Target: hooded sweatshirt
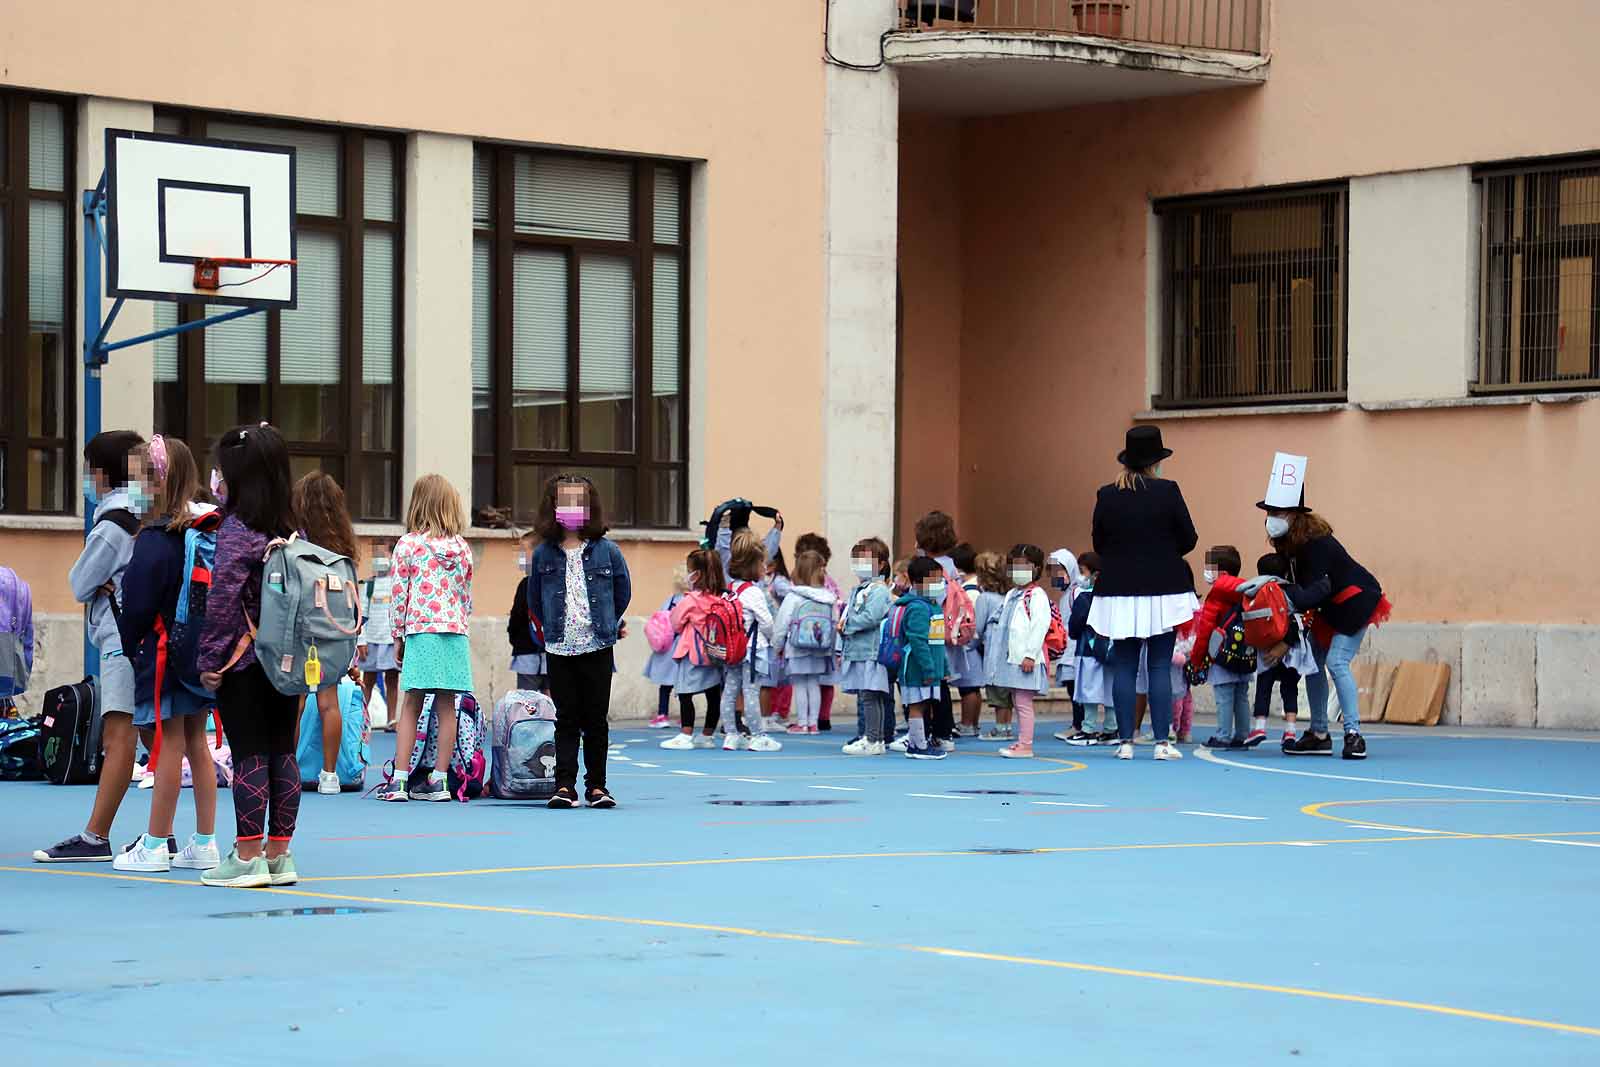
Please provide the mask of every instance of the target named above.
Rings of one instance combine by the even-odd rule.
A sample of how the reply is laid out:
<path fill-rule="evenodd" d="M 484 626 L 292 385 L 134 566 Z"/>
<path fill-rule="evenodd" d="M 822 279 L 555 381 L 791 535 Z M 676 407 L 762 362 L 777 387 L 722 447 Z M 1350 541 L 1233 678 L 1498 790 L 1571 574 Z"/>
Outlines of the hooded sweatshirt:
<path fill-rule="evenodd" d="M 784 652 L 790 625 L 805 604 L 816 604 L 825 606 L 831 618 L 837 619 L 838 595 L 827 587 L 807 586 L 793 584 L 783 601 L 774 624 L 774 645 L 780 653 Z"/>
<path fill-rule="evenodd" d="M 85 547 L 68 574 L 75 600 L 88 606 L 88 637 L 102 654 L 122 651 L 122 646 L 111 598 L 101 590 L 108 581 L 113 585 L 118 606 L 120 610 L 122 575 L 132 556 L 134 535 L 114 521 L 102 521 L 108 512 L 120 509 L 135 515 L 132 499 L 127 487 L 121 487 L 108 494 L 98 502 L 94 514 L 94 523 L 86 539 Z"/>
<path fill-rule="evenodd" d="M 431 537 L 412 531 L 400 539 L 391 557 L 393 583 L 391 609 L 393 631 L 396 639 L 420 633 L 466 634 L 472 610 L 473 558 L 467 542 L 459 536 Z"/>

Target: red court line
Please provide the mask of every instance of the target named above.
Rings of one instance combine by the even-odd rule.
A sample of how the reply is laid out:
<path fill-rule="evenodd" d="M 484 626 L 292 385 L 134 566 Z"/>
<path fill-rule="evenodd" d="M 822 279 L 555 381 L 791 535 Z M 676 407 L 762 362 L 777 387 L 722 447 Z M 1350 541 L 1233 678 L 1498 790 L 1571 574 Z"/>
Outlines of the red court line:
<path fill-rule="evenodd" d="M 1163 813 L 1174 812 L 1179 809 L 1171 807 L 1132 807 L 1122 808 L 1108 807 L 1106 808 L 1054 808 L 1043 811 L 1032 811 L 1024 813 L 1033 816 L 1062 815 L 1094 815 L 1116 813 Z"/>
<path fill-rule="evenodd" d="M 488 836 L 507 836 L 511 833 L 507 831 L 463 831 L 453 832 L 406 834 L 345 836 L 341 837 L 322 837 L 317 840 L 329 842 L 400 840 Z"/>
<path fill-rule="evenodd" d="M 834 818 L 751 820 L 735 820 L 702 822 L 701 825 L 710 827 L 743 825 L 747 826 L 766 825 L 787 825 L 833 823 L 856 823 L 868 821 L 862 817 L 840 817 Z"/>

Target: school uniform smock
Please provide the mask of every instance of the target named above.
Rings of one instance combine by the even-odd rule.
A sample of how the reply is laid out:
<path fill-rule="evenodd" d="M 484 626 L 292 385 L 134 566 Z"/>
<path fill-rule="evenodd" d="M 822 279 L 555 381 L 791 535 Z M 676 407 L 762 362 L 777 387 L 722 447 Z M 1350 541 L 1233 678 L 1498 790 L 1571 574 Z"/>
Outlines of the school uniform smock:
<path fill-rule="evenodd" d="M 888 586 L 881 580 L 873 578 L 861 582 L 851 594 L 843 615 L 843 666 L 837 685 L 847 693 L 856 694 L 864 692 L 892 693 L 891 680 L 885 667 L 877 661 L 880 630 L 890 608 L 891 596 Z"/>
<path fill-rule="evenodd" d="M 899 679 L 902 703 L 908 705 L 936 700 L 947 671 L 942 606 L 911 590 L 899 597 L 894 606 L 906 606 L 903 626 L 904 648 Z"/>
<path fill-rule="evenodd" d="M 805 603 L 827 606 L 830 620 L 837 619 L 837 596 L 825 587 L 792 585 L 779 610 L 774 626 L 774 645 L 783 656 L 786 672 L 790 679 L 802 677 L 824 684 L 833 684 L 822 679 L 833 677 L 835 656 L 832 652 L 813 654 L 797 652 L 788 647 L 789 627 Z"/>
<path fill-rule="evenodd" d="M 1076 593 L 1068 616 L 1068 633 L 1074 644 L 1075 691 L 1074 699 L 1077 703 L 1089 706 L 1108 704 L 1112 699 L 1112 688 L 1104 663 L 1086 654 L 1087 641 L 1093 632 L 1088 620 L 1095 594 L 1093 589 L 1083 589 Z"/>
<path fill-rule="evenodd" d="M 1174 481 L 1149 476 L 1137 489 L 1121 490 L 1113 484 L 1100 488 L 1093 517 L 1093 544 L 1103 563 L 1088 621 L 1096 632 L 1112 639 L 1147 638 L 1171 631 L 1194 617 L 1197 604 L 1184 556 L 1194 549 L 1199 540 L 1180 489 Z"/>
<path fill-rule="evenodd" d="M 1006 593 L 993 643 L 1001 646 L 1004 654 L 995 658 L 993 684 L 999 687 L 1045 694 L 1050 686 L 1050 670 L 1043 651 L 1044 642 L 1051 619 L 1048 595 L 1039 587 L 1033 586 L 1025 589 L 1014 589 Z M 1035 663 L 1034 670 L 1026 673 L 1022 668 L 1023 661 L 1031 658 Z"/>
<path fill-rule="evenodd" d="M 1005 599 L 1003 594 L 990 591 L 980 591 L 974 602 L 974 620 L 975 634 L 973 643 L 979 654 L 985 685 L 993 686 L 997 659 L 1003 659 L 1006 652 L 1005 642 L 995 636 L 1000 633 L 1001 612 Z"/>

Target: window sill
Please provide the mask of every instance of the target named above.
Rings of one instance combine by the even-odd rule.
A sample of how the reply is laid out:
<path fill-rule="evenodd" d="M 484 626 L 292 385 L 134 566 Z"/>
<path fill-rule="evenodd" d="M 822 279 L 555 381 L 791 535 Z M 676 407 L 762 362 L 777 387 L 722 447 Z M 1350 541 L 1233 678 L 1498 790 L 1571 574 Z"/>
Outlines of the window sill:
<path fill-rule="evenodd" d="M 1582 402 L 1600 397 L 1600 392 L 1544 393 L 1530 392 L 1526 393 L 1484 393 L 1462 397 L 1366 402 L 1356 404 L 1361 411 L 1370 412 L 1523 406 L 1535 404 L 1561 404 Z"/>
<path fill-rule="evenodd" d="M 82 533 L 84 529 L 84 521 L 81 517 L 72 515 L 60 515 L 0 514 L 0 530 L 70 532 Z"/>
<path fill-rule="evenodd" d="M 1318 402 L 1278 405 L 1263 405 L 1228 407 L 1155 409 L 1135 413 L 1134 420 L 1140 422 L 1148 422 L 1229 417 L 1247 417 L 1320 414 L 1344 411 L 1351 406 L 1343 402 Z"/>
<path fill-rule="evenodd" d="M 613 529 L 607 535 L 612 541 L 620 543 L 698 543 L 701 537 L 700 531 L 661 529 Z M 468 540 L 518 540 L 531 534 L 531 529 L 519 530 L 478 527 L 468 528 L 464 535 Z M 383 527 L 385 534 L 363 534 L 367 536 L 381 536 L 390 533 L 395 537 L 405 532 L 402 526 Z M 362 529 L 357 527 L 358 534 L 363 533 Z"/>

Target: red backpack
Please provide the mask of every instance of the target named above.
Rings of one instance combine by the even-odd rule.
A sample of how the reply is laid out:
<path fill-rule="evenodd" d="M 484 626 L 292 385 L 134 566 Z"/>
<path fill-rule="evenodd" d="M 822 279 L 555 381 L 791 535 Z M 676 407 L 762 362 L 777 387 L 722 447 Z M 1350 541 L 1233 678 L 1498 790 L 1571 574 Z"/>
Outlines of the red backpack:
<path fill-rule="evenodd" d="M 1279 583 L 1272 581 L 1261 586 L 1255 593 L 1244 596 L 1241 603 L 1245 641 L 1256 650 L 1268 650 L 1283 642 L 1289 633 L 1291 609 L 1287 597 Z"/>
<path fill-rule="evenodd" d="M 1058 606 L 1051 604 L 1051 619 L 1044 641 L 1043 650 L 1047 659 L 1059 659 L 1065 652 L 1069 643 L 1069 637 L 1061 619 Z M 1025 594 L 1021 599 L 1026 614 L 1031 620 L 1030 596 Z"/>
<path fill-rule="evenodd" d="M 972 602 L 959 582 L 947 581 L 942 610 L 945 628 L 945 638 L 948 645 L 958 647 L 969 645 L 975 637 L 975 616 Z"/>
<path fill-rule="evenodd" d="M 749 646 L 749 636 L 743 627 L 743 608 L 737 597 L 750 583 L 740 583 L 731 591 L 722 595 L 709 598 L 706 608 L 706 617 L 694 628 L 689 653 L 690 662 L 696 666 L 709 667 L 733 667 L 744 662 Z"/>

